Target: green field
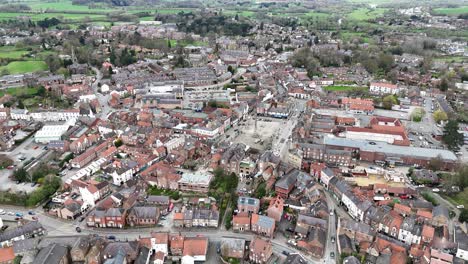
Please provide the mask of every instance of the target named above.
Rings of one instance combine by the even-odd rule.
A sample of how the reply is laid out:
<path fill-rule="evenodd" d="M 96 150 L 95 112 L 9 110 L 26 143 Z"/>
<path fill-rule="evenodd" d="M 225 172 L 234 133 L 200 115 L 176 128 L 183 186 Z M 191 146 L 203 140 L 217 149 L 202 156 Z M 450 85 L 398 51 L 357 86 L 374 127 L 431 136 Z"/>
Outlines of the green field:
<path fill-rule="evenodd" d="M 0 67 L 0 71 L 6 70 L 11 74 L 17 74 L 47 70 L 48 67 L 44 61 L 13 61 L 8 64 L 8 65 Z"/>
<path fill-rule="evenodd" d="M 452 16 L 457 16 L 463 14 L 467 14 L 468 12 L 468 6 L 461 6 L 463 7 L 451 8 L 440 8 L 434 9 L 434 13 L 436 14 Z"/>
<path fill-rule="evenodd" d="M 237 14 L 238 16 L 247 17 L 249 18 L 255 16 L 255 12 L 251 11 L 238 11 L 232 10 L 228 10 L 223 12 L 225 15 L 234 16 Z"/>
<path fill-rule="evenodd" d="M 369 89 L 367 87 L 351 86 L 333 85 L 334 86 L 329 86 L 322 88 L 326 91 L 345 91 L 360 90 L 365 90 Z"/>
<path fill-rule="evenodd" d="M 438 57 L 434 58 L 435 61 L 452 62 L 458 62 L 456 63 L 464 62 L 468 62 L 468 57 L 460 56 L 446 56 L 444 57 Z"/>
<path fill-rule="evenodd" d="M 6 94 L 9 94 L 13 96 L 26 95 L 33 95 L 37 94 L 38 89 L 36 88 L 29 88 L 23 87 L 19 87 L 17 88 L 10 88 L 2 90 L 0 90 L 0 97 Z"/>
<path fill-rule="evenodd" d="M 25 55 L 29 53 L 27 50 L 23 49 L 17 49 L 13 46 L 4 46 L 0 47 L 0 58 L 5 59 L 19 59 L 23 57 Z"/>
<path fill-rule="evenodd" d="M 172 39 L 170 41 L 172 49 L 173 48 L 177 46 L 177 43 L 183 47 L 191 45 L 196 46 L 207 46 L 208 44 L 208 43 L 201 41 L 197 41 L 189 42 L 181 40 L 181 41 L 176 40 Z"/>
<path fill-rule="evenodd" d="M 3 20 L 14 19 L 18 17 L 30 17 L 31 20 L 35 21 L 42 20 L 46 18 L 50 18 L 55 17 L 59 19 L 60 20 L 82 20 L 86 18 L 93 19 L 107 19 L 107 16 L 103 15 L 89 14 L 78 14 L 58 13 L 0 13 L 0 20 Z"/>
<path fill-rule="evenodd" d="M 112 10 L 109 8 L 104 8 L 103 6 L 97 5 L 100 7 L 90 9 L 89 6 L 85 5 L 73 5 L 71 0 L 61 0 L 57 1 L 27 1 L 27 4 L 34 10 L 42 10 L 49 9 L 57 11 L 67 11 L 94 12 L 108 12 Z"/>
<path fill-rule="evenodd" d="M 386 10 L 387 12 L 387 9 L 383 8 L 370 9 L 366 8 L 359 8 L 348 14 L 348 18 L 354 20 L 363 20 L 374 19 L 383 15 Z"/>

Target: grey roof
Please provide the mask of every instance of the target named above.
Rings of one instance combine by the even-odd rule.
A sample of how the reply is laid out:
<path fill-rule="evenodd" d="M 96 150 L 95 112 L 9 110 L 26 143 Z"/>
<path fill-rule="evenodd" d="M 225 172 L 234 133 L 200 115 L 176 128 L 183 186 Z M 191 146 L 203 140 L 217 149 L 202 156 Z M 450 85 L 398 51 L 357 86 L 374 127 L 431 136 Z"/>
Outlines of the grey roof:
<path fill-rule="evenodd" d="M 433 208 L 433 217 L 441 216 L 445 216 L 448 220 L 449 216 L 449 212 L 448 208 L 442 205 L 440 205 Z"/>
<path fill-rule="evenodd" d="M 354 244 L 350 238 L 345 234 L 340 234 L 338 238 L 341 251 L 344 249 L 352 249 L 350 250 L 355 251 L 355 247 Z"/>
<path fill-rule="evenodd" d="M 34 264 L 57 264 L 61 263 L 62 258 L 68 254 L 68 248 L 64 246 L 54 243 L 42 249 L 38 254 L 34 260 Z"/>
<path fill-rule="evenodd" d="M 134 214 L 137 218 L 146 219 L 156 219 L 159 215 L 159 208 L 155 207 L 133 207 L 130 214 Z"/>
<path fill-rule="evenodd" d="M 0 235 L 0 242 L 7 241 L 12 239 L 18 237 L 28 234 L 30 234 L 38 231 L 42 231 L 43 229 L 42 225 L 37 221 L 32 221 L 24 225 L 12 230 L 9 230 Z"/>
<path fill-rule="evenodd" d="M 352 220 L 345 219 L 341 219 L 340 224 L 343 228 L 345 228 L 349 230 L 352 230 L 356 232 L 372 235 L 374 233 L 373 232 L 370 225 Z"/>
<path fill-rule="evenodd" d="M 307 261 L 303 256 L 298 253 L 290 253 L 286 259 L 284 263 L 287 264 L 306 264 L 307 262 Z"/>
<path fill-rule="evenodd" d="M 148 255 L 150 254 L 150 250 L 146 247 L 144 246 L 142 247 L 141 247 L 137 258 L 134 263 L 135 264 L 145 264 L 147 263 Z"/>
<path fill-rule="evenodd" d="M 243 204 L 254 206 L 259 206 L 260 202 L 260 200 L 255 198 L 249 197 L 240 196 L 238 200 L 238 204 L 240 204 L 245 205 Z"/>
<path fill-rule="evenodd" d="M 240 251 L 244 252 L 245 248 L 245 243 L 247 242 L 243 239 L 239 238 L 235 238 L 223 237 L 221 243 L 221 248 L 222 252 L 227 251 Z"/>
<path fill-rule="evenodd" d="M 105 212 L 105 216 L 108 217 L 119 217 L 123 215 L 123 213 L 124 209 L 120 208 L 110 208 Z"/>
<path fill-rule="evenodd" d="M 283 176 L 283 177 L 276 182 L 275 187 L 279 187 L 285 189 L 289 189 L 289 187 L 296 184 L 298 173 L 299 175 L 299 171 L 297 170 L 292 170 L 292 171 Z"/>
<path fill-rule="evenodd" d="M 170 201 L 168 196 L 150 195 L 149 195 L 146 200 L 149 203 L 167 204 L 169 204 Z"/>
<path fill-rule="evenodd" d="M 452 161 L 456 161 L 458 160 L 456 156 L 453 152 L 447 150 L 435 149 L 431 149 L 416 147 L 410 147 L 393 145 L 382 142 L 351 139 L 342 138 L 326 136 L 323 140 L 323 143 L 326 145 L 338 146 L 345 147 L 358 148 L 362 151 L 373 152 L 378 152 L 386 154 L 388 156 L 395 157 L 408 156 L 425 159 L 437 158 L 439 155 L 445 160 Z"/>
<path fill-rule="evenodd" d="M 122 264 L 126 263 L 126 256 L 125 252 L 123 248 L 119 248 L 118 252 L 117 253 L 114 258 L 108 259 L 103 263 L 106 264 Z"/>
<path fill-rule="evenodd" d="M 38 238 L 31 238 L 33 239 L 28 239 L 16 241 L 13 242 L 13 247 L 15 254 L 16 255 L 20 254 L 24 254 L 24 253 L 37 250 L 37 247 L 39 240 Z"/>
<path fill-rule="evenodd" d="M 258 225 L 264 228 L 272 228 L 274 226 L 275 222 L 275 220 L 274 219 L 263 215 L 259 215 L 257 225 Z"/>
<path fill-rule="evenodd" d="M 344 258 L 342 263 L 345 264 L 361 264 L 360 260 L 359 260 L 354 256 L 349 256 L 345 258 Z"/>
<path fill-rule="evenodd" d="M 458 225 L 456 228 L 455 236 L 455 240 L 458 245 L 458 248 L 467 251 L 468 249 L 468 236 Z"/>

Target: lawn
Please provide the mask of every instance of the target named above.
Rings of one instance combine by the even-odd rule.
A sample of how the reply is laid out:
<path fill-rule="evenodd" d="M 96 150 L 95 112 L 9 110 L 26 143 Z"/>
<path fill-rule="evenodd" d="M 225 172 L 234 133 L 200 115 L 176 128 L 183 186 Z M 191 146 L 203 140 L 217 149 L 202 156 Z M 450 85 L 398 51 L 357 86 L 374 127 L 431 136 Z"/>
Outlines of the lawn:
<path fill-rule="evenodd" d="M 182 40 L 180 41 L 172 39 L 170 40 L 171 46 L 172 47 L 176 47 L 178 43 L 179 44 L 183 47 L 191 45 L 196 46 L 207 46 L 208 44 L 208 43 L 201 41 L 196 41 L 190 42 Z"/>
<path fill-rule="evenodd" d="M 22 56 L 27 54 L 29 53 L 27 50 L 23 49 L 17 49 L 13 46 L 3 46 L 1 47 L 0 48 L 0 58 L 5 59 L 18 59 L 22 58 Z"/>
<path fill-rule="evenodd" d="M 9 73 L 10 74 L 17 74 L 47 70 L 47 64 L 43 61 L 13 61 L 15 62 L 10 62 L 8 65 L 0 67 L 0 71 L 4 70 L 5 68 Z"/>
<path fill-rule="evenodd" d="M 374 19 L 383 15 L 384 12 L 388 10 L 384 8 L 369 9 L 367 8 L 359 8 L 348 14 L 349 19 L 356 20 L 363 20 Z"/>
<path fill-rule="evenodd" d="M 468 188 L 465 188 L 465 190 L 455 195 L 451 195 L 451 196 L 445 194 L 441 194 L 442 197 L 451 203 L 456 206 L 460 205 L 464 205 L 466 209 L 467 207 L 468 209 Z"/>
<path fill-rule="evenodd" d="M 72 10 L 76 12 L 107 12 L 112 11 L 110 7 L 106 7 L 106 8 L 102 5 L 97 4 L 98 8 L 92 8 L 90 9 L 88 5 L 74 5 L 71 0 L 60 0 L 58 1 L 28 1 L 28 5 L 34 10 L 40 10 L 51 9 L 57 11 L 68 11 Z"/>
<path fill-rule="evenodd" d="M 361 90 L 365 90 L 369 89 L 366 87 L 352 86 L 332 85 L 334 86 L 329 86 L 322 88 L 326 91 L 350 91 L 358 89 Z"/>
<path fill-rule="evenodd" d="M 343 40 L 347 40 L 349 41 L 351 40 L 360 38 L 365 43 L 369 43 L 371 40 L 365 33 L 361 32 L 341 32 L 340 34 Z"/>
<path fill-rule="evenodd" d="M 0 97 L 4 95 L 5 93 L 14 96 L 25 95 L 25 94 L 29 95 L 33 95 L 37 94 L 38 90 L 38 88 L 33 88 L 19 87 L 17 88 L 11 88 L 0 90 Z"/>
<path fill-rule="evenodd" d="M 438 57 L 433 60 L 439 61 L 448 62 L 464 62 L 468 61 L 468 57 L 460 56 L 447 56 L 443 57 Z"/>
<path fill-rule="evenodd" d="M 434 9 L 434 13 L 436 14 L 452 16 L 457 16 L 459 15 L 468 13 L 468 6 L 461 6 L 463 7 L 451 8 L 440 8 Z"/>
<path fill-rule="evenodd" d="M 255 14 L 255 12 L 251 11 L 238 11 L 232 10 L 228 10 L 223 12 L 225 15 L 236 16 L 234 15 L 238 14 L 238 16 L 247 17 L 249 18 L 254 16 Z"/>

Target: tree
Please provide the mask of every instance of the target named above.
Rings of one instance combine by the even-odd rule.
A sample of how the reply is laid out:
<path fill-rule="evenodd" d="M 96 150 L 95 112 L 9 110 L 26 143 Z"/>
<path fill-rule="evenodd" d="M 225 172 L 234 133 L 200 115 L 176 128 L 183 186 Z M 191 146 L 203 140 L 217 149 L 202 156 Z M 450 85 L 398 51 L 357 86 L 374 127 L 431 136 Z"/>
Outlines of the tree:
<path fill-rule="evenodd" d="M 48 66 L 50 71 L 55 73 L 62 65 L 62 62 L 57 57 L 52 55 L 48 55 L 45 59 L 45 61 Z"/>
<path fill-rule="evenodd" d="M 20 168 L 16 170 L 13 175 L 16 180 L 21 182 L 25 182 L 30 180 L 30 178 L 27 172 L 24 168 Z"/>
<path fill-rule="evenodd" d="M 433 158 L 429 161 L 428 168 L 434 171 L 437 171 L 442 169 L 443 165 L 443 160 L 441 156 L 439 154 L 437 157 Z"/>
<path fill-rule="evenodd" d="M 444 128 L 444 132 L 442 138 L 443 141 L 451 151 L 459 151 L 459 147 L 463 144 L 463 138 L 464 140 L 463 134 L 459 133 L 458 130 L 458 122 L 455 120 L 449 120 L 445 126 Z"/>
<path fill-rule="evenodd" d="M 439 84 L 439 89 L 442 91 L 447 91 L 449 86 L 448 80 L 446 78 L 442 78 L 441 82 Z"/>
<path fill-rule="evenodd" d="M 20 109 L 24 109 L 25 107 L 23 101 L 20 99 L 18 102 L 18 106 L 16 106 Z"/>
<path fill-rule="evenodd" d="M 448 120 L 448 118 L 447 114 L 443 111 L 439 109 L 437 110 L 433 113 L 433 117 L 436 123 L 441 123 L 439 122 L 444 121 Z"/>
<path fill-rule="evenodd" d="M 320 62 L 314 57 L 313 52 L 309 49 L 311 48 L 301 48 L 294 53 L 290 60 L 291 60 L 291 64 L 295 67 L 301 68 L 305 68 L 309 77 L 310 78 L 311 78 L 319 73 Z"/>
<path fill-rule="evenodd" d="M 383 98 L 382 103 L 384 108 L 389 110 L 392 109 L 392 106 L 398 104 L 398 102 L 394 95 L 388 95 Z"/>
<path fill-rule="evenodd" d="M 37 91 L 37 95 L 42 97 L 42 96 L 46 95 L 47 90 L 42 86 L 40 86 Z"/>
<path fill-rule="evenodd" d="M 468 222 L 468 209 L 464 209 L 462 210 L 461 211 L 461 212 L 459 216 L 459 222 L 463 223 L 464 222 Z"/>

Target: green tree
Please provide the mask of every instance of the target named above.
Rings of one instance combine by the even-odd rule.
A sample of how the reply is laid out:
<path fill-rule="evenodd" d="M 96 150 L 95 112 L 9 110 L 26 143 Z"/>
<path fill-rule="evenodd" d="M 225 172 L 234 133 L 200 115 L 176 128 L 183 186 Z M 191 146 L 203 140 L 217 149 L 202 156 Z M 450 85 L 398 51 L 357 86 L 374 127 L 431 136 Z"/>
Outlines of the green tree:
<path fill-rule="evenodd" d="M 462 209 L 460 214 L 459 217 L 458 221 L 462 223 L 464 222 L 468 222 L 468 209 Z"/>
<path fill-rule="evenodd" d="M 382 101 L 383 108 L 388 109 L 392 109 L 392 106 L 398 104 L 398 102 L 397 98 L 393 95 L 388 95 L 384 97 Z"/>
<path fill-rule="evenodd" d="M 437 110 L 433 113 L 433 117 L 436 123 L 441 123 L 439 122 L 444 121 L 448 120 L 448 118 L 447 114 L 443 111 L 439 109 Z"/>
<path fill-rule="evenodd" d="M 13 175 L 15 179 L 21 182 L 31 181 L 30 180 L 30 178 L 27 172 L 24 168 L 20 168 L 16 170 Z"/>
<path fill-rule="evenodd" d="M 313 53 L 310 48 L 302 48 L 298 50 L 297 50 L 290 59 L 291 64 L 295 67 L 301 68 L 305 68 L 307 71 L 309 78 L 311 78 L 319 73 L 320 62 L 314 57 Z"/>
<path fill-rule="evenodd" d="M 451 151 L 458 151 L 461 144 L 462 146 L 463 142 L 463 134 L 459 133 L 458 130 L 458 122 L 455 120 L 449 120 L 445 126 L 444 128 L 444 132 L 442 138 L 443 141 Z"/>

